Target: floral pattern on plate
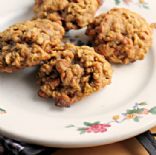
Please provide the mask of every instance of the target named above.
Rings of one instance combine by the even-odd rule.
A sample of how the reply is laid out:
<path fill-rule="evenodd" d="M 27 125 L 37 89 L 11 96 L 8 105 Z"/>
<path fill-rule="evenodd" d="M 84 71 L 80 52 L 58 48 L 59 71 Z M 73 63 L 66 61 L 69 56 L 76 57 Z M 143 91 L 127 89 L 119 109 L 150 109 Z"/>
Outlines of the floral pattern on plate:
<path fill-rule="evenodd" d="M 6 110 L 5 110 L 1 108 L 0 109 L 0 114 L 2 114 L 6 113 Z"/>
<path fill-rule="evenodd" d="M 139 123 L 140 119 L 144 117 L 144 116 L 149 114 L 156 115 L 156 106 L 151 108 L 146 108 L 147 104 L 148 103 L 142 102 L 141 103 L 137 103 L 130 109 L 129 109 L 125 112 L 119 115 L 115 115 L 113 116 L 111 121 L 106 123 L 103 123 L 99 121 L 93 122 L 94 123 L 88 122 L 84 122 L 82 126 L 83 127 L 77 127 L 74 125 L 70 125 L 66 127 L 69 128 L 76 128 L 77 132 L 78 130 L 80 134 L 89 133 L 102 133 L 107 132 L 110 127 L 115 124 L 121 124 L 121 123 L 126 121 L 131 120 L 137 123 L 138 121 Z"/>
<path fill-rule="evenodd" d="M 133 4 L 146 9 L 149 9 L 149 4 L 144 0 L 114 0 L 117 6 L 118 5 L 122 3 L 127 4 L 125 5 Z"/>

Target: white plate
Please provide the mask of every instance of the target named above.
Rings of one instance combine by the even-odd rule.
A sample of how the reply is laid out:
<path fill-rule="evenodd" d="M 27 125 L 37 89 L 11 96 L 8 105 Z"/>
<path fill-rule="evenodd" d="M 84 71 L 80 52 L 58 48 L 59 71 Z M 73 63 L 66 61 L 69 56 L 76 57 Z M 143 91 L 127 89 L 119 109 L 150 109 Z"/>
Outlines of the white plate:
<path fill-rule="evenodd" d="M 34 72 L 35 68 L 31 69 L 27 69 L 13 74 L 9 74 L 0 73 L 0 106 L 1 110 L 0 119 L 0 129 L 1 133 L 7 136 L 34 143 L 48 146 L 63 147 L 80 147 L 93 146 L 111 143 L 129 138 L 145 131 L 156 125 L 156 97 L 155 93 L 156 87 L 156 41 L 154 40 L 152 49 L 146 57 L 144 61 L 138 61 L 134 64 L 113 66 L 114 73 L 113 77 L 112 84 L 101 91 L 92 95 L 84 99 L 70 108 L 61 109 L 54 106 L 51 100 L 42 99 L 37 96 L 38 87 L 35 80 L 35 76 Z M 3 30 L 9 25 L 16 22 L 31 18 L 32 12 L 33 0 L 22 1 L 20 0 L 6 0 L 0 2 L 0 29 Z M 127 7 L 143 15 L 150 22 L 156 21 L 155 8 L 156 4 L 156 0 L 150 0 L 147 5 L 139 3 L 138 0 L 131 2 L 129 1 L 129 5 L 125 4 L 128 0 L 119 0 L 122 2 L 117 6 Z M 107 10 L 115 6 L 115 0 L 105 0 L 103 7 L 100 9 L 99 13 Z M 79 30 L 76 34 L 81 33 Z M 74 31 L 69 34 L 74 34 Z"/>

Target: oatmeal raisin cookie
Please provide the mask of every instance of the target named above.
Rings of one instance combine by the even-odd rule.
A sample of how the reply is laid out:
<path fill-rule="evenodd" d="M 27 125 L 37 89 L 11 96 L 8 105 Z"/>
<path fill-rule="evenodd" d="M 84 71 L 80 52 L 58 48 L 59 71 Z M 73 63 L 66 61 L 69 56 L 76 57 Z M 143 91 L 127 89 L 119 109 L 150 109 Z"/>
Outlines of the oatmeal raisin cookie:
<path fill-rule="evenodd" d="M 35 65 L 40 64 L 41 61 L 46 60 L 50 57 L 50 53 L 51 49 L 61 42 L 61 40 L 64 34 L 64 29 L 62 26 L 55 22 L 51 22 L 50 20 L 44 19 L 38 19 L 36 20 L 23 22 L 23 23 L 16 24 L 10 27 L 6 30 L 0 33 L 0 71 L 3 72 L 11 72 L 27 67 Z"/>
<path fill-rule="evenodd" d="M 93 19 L 97 10 L 101 4 L 101 0 L 35 0 L 34 12 L 36 13 L 36 17 L 34 18 L 46 18 L 52 20 L 50 21 L 55 21 L 63 24 L 66 30 L 74 29 L 78 29 L 87 26 Z"/>
<path fill-rule="evenodd" d="M 96 53 L 93 48 L 86 46 L 77 46 L 70 44 L 66 44 L 65 46 L 59 47 L 53 51 L 53 55 L 50 60 L 49 60 L 42 65 L 38 74 L 39 82 L 40 85 L 39 96 L 46 98 L 53 98 L 57 106 L 64 107 L 68 107 L 78 101 L 84 97 L 89 95 L 99 90 L 107 85 L 111 83 L 112 72 L 111 65 L 106 61 L 104 57 Z"/>
<path fill-rule="evenodd" d="M 126 9 L 120 8 L 114 8 L 108 12 L 99 16 L 95 18 L 93 22 L 89 25 L 88 26 L 86 34 L 91 37 L 91 39 L 94 45 L 96 51 L 101 54 L 104 55 L 107 60 L 114 63 L 127 64 L 135 61 L 144 59 L 145 55 L 149 50 L 152 44 L 152 25 L 148 24 L 146 20 L 138 14 Z"/>

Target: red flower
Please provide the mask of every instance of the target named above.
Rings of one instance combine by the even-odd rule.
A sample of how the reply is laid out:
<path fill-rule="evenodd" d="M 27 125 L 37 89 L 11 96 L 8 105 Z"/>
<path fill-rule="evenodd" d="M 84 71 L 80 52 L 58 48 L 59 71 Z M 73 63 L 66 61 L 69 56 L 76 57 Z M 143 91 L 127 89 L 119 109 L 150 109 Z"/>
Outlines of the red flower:
<path fill-rule="evenodd" d="M 88 133 L 93 133 L 91 132 L 96 133 L 101 133 L 106 132 L 108 127 L 112 127 L 111 126 L 110 124 L 96 124 L 92 125 L 86 129 L 87 134 Z"/>

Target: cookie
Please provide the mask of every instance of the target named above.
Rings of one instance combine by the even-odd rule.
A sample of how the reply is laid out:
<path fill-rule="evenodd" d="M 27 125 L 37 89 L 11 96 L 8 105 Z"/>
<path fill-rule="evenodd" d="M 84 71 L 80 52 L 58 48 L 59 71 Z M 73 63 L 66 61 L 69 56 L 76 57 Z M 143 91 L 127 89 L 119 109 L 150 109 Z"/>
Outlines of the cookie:
<path fill-rule="evenodd" d="M 35 0 L 35 2 L 34 11 L 36 15 L 35 18 L 46 18 L 52 21 L 59 22 L 57 23 L 62 23 L 66 30 L 77 29 L 82 28 L 88 25 L 93 19 L 97 10 L 101 4 L 101 1 L 99 0 Z"/>
<path fill-rule="evenodd" d="M 49 59 L 50 57 L 51 50 L 56 46 L 61 43 L 61 40 L 64 34 L 64 28 L 56 22 L 52 22 L 46 19 L 38 19 L 36 20 L 28 21 L 21 23 L 19 23 L 9 27 L 8 29 L 0 33 L 0 71 L 3 72 L 11 72 L 16 71 L 23 68 L 32 66 L 37 65 L 41 63 L 41 61 Z"/>
<path fill-rule="evenodd" d="M 94 47 L 96 51 L 104 56 L 109 61 L 115 63 L 123 64 L 127 64 L 135 61 L 144 59 L 145 56 L 147 52 L 148 52 L 152 45 L 152 27 L 144 18 L 139 15 L 138 14 L 126 9 L 122 8 L 115 8 L 95 18 L 93 22 L 90 24 L 88 26 L 86 34 L 90 37 Z"/>
<path fill-rule="evenodd" d="M 39 96 L 46 98 L 51 98 L 55 100 L 56 106 L 63 107 L 68 107 L 76 102 L 80 100 L 84 97 L 92 94 L 92 93 L 97 91 L 109 84 L 110 84 L 112 75 L 112 69 L 110 64 L 106 61 L 104 57 L 95 52 L 93 48 L 86 46 L 76 46 L 71 44 L 67 44 L 59 47 L 53 51 L 53 55 L 50 60 L 46 61 L 41 67 L 38 73 L 38 82 L 40 85 Z"/>

